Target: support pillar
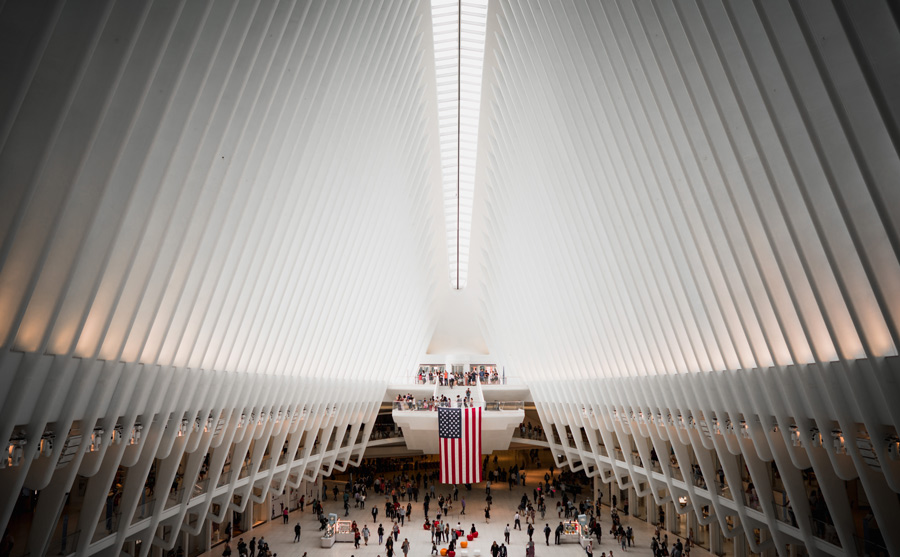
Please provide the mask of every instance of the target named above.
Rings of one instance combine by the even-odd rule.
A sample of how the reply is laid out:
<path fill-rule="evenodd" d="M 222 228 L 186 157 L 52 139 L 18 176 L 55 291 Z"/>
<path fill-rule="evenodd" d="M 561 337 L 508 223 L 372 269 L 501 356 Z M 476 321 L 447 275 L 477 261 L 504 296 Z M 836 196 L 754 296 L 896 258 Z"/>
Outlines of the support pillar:
<path fill-rule="evenodd" d="M 733 538 L 734 557 L 749 557 L 749 547 L 746 538 L 745 534 L 742 532 Z"/>
<path fill-rule="evenodd" d="M 760 545 L 773 537 L 768 530 L 764 528 L 760 528 Z M 761 557 L 776 557 L 776 553 L 774 548 L 767 548 L 760 553 Z"/>
<path fill-rule="evenodd" d="M 716 520 L 710 524 L 709 529 L 710 540 L 709 541 L 710 552 L 714 555 L 724 555 L 724 536 Z"/>
<path fill-rule="evenodd" d="M 696 544 L 699 530 L 699 523 L 696 512 L 692 511 L 687 514 L 687 521 L 686 519 L 687 531 L 682 533 L 682 537 L 687 538 L 693 532 L 693 540 Z"/>
<path fill-rule="evenodd" d="M 676 524 L 677 518 L 676 516 L 675 505 L 672 501 L 665 503 L 665 520 L 664 529 L 670 532 L 675 532 L 677 527 Z"/>

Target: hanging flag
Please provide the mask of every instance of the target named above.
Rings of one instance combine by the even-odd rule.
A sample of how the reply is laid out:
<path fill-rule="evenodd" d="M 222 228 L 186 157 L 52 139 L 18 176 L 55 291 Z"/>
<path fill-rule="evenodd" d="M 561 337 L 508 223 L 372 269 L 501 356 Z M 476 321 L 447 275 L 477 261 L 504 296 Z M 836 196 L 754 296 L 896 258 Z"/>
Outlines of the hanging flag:
<path fill-rule="evenodd" d="M 447 484 L 466 483 L 479 483 L 482 478 L 481 470 L 482 424 L 482 408 L 438 408 L 440 456 L 441 469 L 440 476 L 440 481 Z"/>

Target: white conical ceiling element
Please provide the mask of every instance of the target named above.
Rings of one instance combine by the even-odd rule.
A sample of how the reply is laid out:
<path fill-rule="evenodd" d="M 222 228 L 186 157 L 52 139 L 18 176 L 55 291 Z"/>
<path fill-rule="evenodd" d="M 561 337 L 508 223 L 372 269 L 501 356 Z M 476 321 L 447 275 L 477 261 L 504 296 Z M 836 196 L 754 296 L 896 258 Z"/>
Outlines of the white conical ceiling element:
<path fill-rule="evenodd" d="M 463 289 L 467 282 L 472 223 L 479 115 L 480 111 L 487 5 L 487 0 L 431 0 L 437 99 L 444 200 L 451 288 Z"/>
<path fill-rule="evenodd" d="M 483 265 L 486 338 L 493 354 L 500 354 L 514 374 L 560 377 L 618 376 L 742 369 L 896 355 L 900 325 L 900 267 L 897 253 L 900 161 L 896 147 L 898 83 L 875 69 L 897 66 L 879 53 L 878 40 L 896 41 L 896 27 L 888 27 L 880 37 L 858 35 L 854 21 L 870 20 L 881 7 L 817 5 L 807 10 L 784 2 L 560 2 L 498 0 L 489 13 L 482 142 L 484 204 L 475 211 L 486 216 Z"/>
<path fill-rule="evenodd" d="M 400 0 L 376 2 L 225 1 L 217 2 L 66 5 L 57 12 L 35 6 L 15 9 L 47 12 L 5 19 L 4 43 L 12 48 L 4 67 L 5 83 L 20 84 L 0 97 L 0 182 L 0 341 L 6 349 L 206 369 L 311 376 L 379 377 L 411 368 L 427 346 L 434 323 L 434 294 L 444 270 L 441 205 L 434 105 L 427 4 Z M 45 34 L 14 25 L 19 19 L 50 30 Z"/>

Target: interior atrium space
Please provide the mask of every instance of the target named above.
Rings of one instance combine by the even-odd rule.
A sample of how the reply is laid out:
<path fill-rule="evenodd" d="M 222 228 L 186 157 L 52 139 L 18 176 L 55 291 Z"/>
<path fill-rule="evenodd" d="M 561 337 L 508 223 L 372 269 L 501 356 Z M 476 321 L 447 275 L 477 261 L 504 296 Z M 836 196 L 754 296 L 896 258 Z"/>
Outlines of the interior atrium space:
<path fill-rule="evenodd" d="M 884 0 L 0 0 L 0 537 L 0 557 L 424 556 L 459 557 L 766 556 L 900 556 L 900 2 Z"/>

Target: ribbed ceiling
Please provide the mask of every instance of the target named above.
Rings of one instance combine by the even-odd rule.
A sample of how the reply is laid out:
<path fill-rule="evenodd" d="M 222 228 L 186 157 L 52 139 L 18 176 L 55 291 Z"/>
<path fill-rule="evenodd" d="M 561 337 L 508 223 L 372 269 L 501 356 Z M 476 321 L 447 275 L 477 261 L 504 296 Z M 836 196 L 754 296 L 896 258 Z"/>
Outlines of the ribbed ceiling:
<path fill-rule="evenodd" d="M 0 340 L 4 349 L 225 371 L 383 378 L 412 370 L 426 348 L 449 289 L 440 134 L 430 1 L 333 2 L 227 0 L 108 2 L 6 2 L 0 25 L 0 151 Z M 675 2 L 494 0 L 489 4 L 474 203 L 469 290 L 490 351 L 511 375 L 566 377 L 620 376 L 753 368 L 896 355 L 900 325 L 900 197 L 898 35 L 895 14 L 887 2 L 712 1 Z"/>
<path fill-rule="evenodd" d="M 185 2 L 12 2 L 3 4 L 0 33 L 3 84 L 0 100 L 0 342 L 14 350 L 208 369 L 297 375 L 384 376 L 412 368 L 430 340 L 437 287 L 447 286 L 429 6 L 407 1 L 335 2 L 193 0 Z"/>
<path fill-rule="evenodd" d="M 488 345 L 517 373 L 529 376 L 578 377 L 640 375 L 751 368 L 896 355 L 900 314 L 898 111 L 898 30 L 887 3 L 787 1 L 695 2 L 497 0 L 491 3 L 482 114 L 480 201 L 475 218 L 484 218 L 485 235 L 479 247 Z"/>

